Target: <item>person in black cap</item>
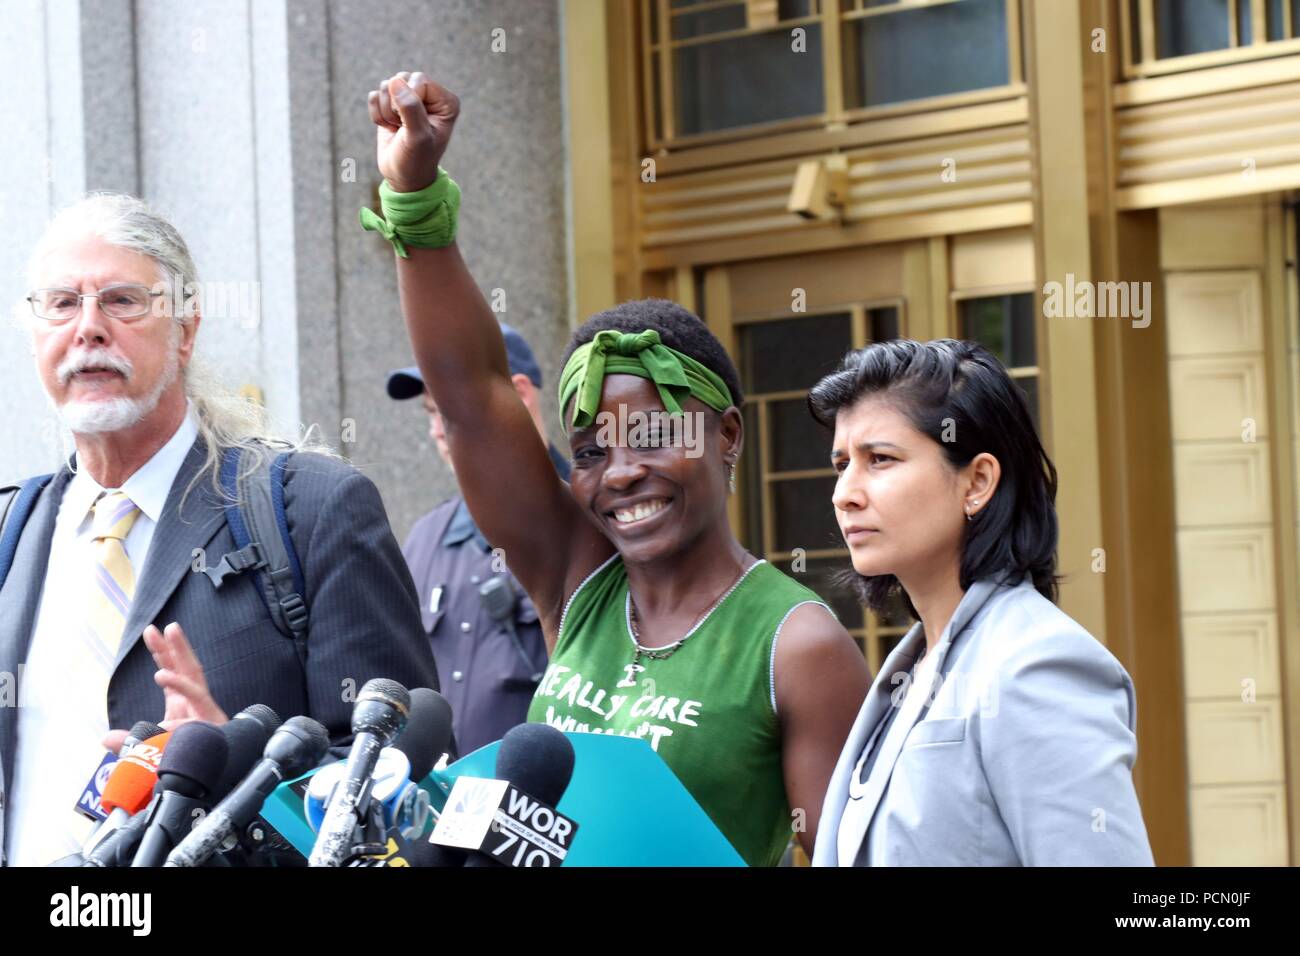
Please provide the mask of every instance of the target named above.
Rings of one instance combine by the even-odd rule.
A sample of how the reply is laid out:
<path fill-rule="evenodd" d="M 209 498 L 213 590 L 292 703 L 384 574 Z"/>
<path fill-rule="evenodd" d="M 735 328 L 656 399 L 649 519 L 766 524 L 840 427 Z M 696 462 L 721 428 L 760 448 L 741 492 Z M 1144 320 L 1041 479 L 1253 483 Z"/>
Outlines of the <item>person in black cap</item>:
<path fill-rule="evenodd" d="M 528 706 L 547 663 L 547 653 L 536 608 L 506 567 L 503 553 L 493 550 L 474 523 L 462 498 L 457 494 L 416 522 L 402 548 L 420 598 L 423 623 L 430 637 L 442 691 L 452 705 L 454 735 L 462 756 L 500 739 L 510 728 L 525 721 Z M 540 399 L 541 371 L 530 347 L 517 330 L 501 322 L 513 385 L 536 425 L 560 476 L 567 481 L 570 464 L 547 440 Z M 430 434 L 444 463 L 455 473 L 439 413 L 416 366 L 391 372 L 386 387 L 391 398 L 403 400 L 421 396 L 430 420 Z"/>

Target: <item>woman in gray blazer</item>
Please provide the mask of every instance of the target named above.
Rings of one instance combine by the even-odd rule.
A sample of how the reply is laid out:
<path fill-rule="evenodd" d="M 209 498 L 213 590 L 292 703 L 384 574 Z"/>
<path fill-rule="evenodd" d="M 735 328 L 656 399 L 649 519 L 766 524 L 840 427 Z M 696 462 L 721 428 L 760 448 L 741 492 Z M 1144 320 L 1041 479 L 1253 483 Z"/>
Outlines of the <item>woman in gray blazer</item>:
<path fill-rule="evenodd" d="M 865 604 L 877 609 L 897 595 L 918 621 L 888 656 L 873 683 L 835 768 L 824 803 L 812 865 L 1151 865 L 1153 861 L 1131 774 L 1136 754 L 1134 689 L 1128 674 L 1109 651 L 1056 606 L 1056 471 L 1037 437 L 1025 399 L 994 355 L 976 343 L 948 339 L 924 343 L 896 339 L 850 353 L 839 370 L 817 383 L 808 396 L 814 418 L 834 431 L 832 462 L 839 476 L 832 502 L 853 563 L 851 578 Z"/>

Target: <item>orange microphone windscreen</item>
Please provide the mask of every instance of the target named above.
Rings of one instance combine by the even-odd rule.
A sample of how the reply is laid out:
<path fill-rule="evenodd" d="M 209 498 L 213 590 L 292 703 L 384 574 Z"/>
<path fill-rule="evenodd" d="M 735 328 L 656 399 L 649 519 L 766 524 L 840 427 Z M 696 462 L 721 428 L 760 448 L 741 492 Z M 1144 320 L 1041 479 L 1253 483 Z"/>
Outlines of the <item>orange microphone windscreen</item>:
<path fill-rule="evenodd" d="M 108 778 L 101 796 L 101 806 L 108 813 L 119 806 L 133 815 L 149 804 L 158 774 L 158 765 L 170 734 L 166 732 L 150 738 L 132 748 L 121 756 Z"/>

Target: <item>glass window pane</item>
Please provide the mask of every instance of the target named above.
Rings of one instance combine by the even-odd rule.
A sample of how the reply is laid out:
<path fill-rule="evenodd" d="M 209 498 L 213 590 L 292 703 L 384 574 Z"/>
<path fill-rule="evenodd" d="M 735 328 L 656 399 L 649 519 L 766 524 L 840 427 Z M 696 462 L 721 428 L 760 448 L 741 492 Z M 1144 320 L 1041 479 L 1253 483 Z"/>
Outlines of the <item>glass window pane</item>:
<path fill-rule="evenodd" d="M 814 478 L 772 482 L 770 486 L 772 491 L 775 529 L 774 547 L 779 551 L 792 551 L 796 548 L 807 550 L 844 547 L 843 541 L 835 516 L 831 498 L 837 480 L 832 475 L 825 478 Z"/>
<path fill-rule="evenodd" d="M 1141 25 L 1140 0 L 1128 0 L 1129 6 L 1129 20 L 1130 26 L 1129 37 L 1131 62 L 1135 64 L 1141 62 L 1142 58 L 1141 49 Z"/>
<path fill-rule="evenodd" d="M 1228 0 L 1155 0 L 1155 11 L 1157 56 L 1161 58 L 1174 57 L 1228 48 L 1229 44 L 1229 11 Z"/>
<path fill-rule="evenodd" d="M 751 323 L 739 327 L 741 383 L 748 393 L 758 393 L 808 389 L 820 378 L 837 367 L 853 343 L 848 312 Z"/>
<path fill-rule="evenodd" d="M 881 635 L 878 640 L 881 649 L 879 659 L 882 666 L 889 655 L 902 639 L 905 634 L 892 634 L 890 635 Z"/>
<path fill-rule="evenodd" d="M 852 568 L 847 552 L 842 558 L 806 560 L 802 563 L 803 571 L 793 571 L 791 561 L 777 562 L 775 566 L 801 584 L 811 589 L 830 606 L 843 626 L 850 630 L 863 627 L 865 622 L 865 612 L 850 587 L 837 581 L 837 577 L 843 572 Z"/>
<path fill-rule="evenodd" d="M 1009 80 L 1005 0 L 965 0 L 961 2 L 905 10 L 846 22 L 846 96 L 857 106 L 873 106 L 1005 85 Z"/>
<path fill-rule="evenodd" d="M 769 403 L 769 423 L 772 447 L 769 460 L 774 471 L 788 471 L 821 468 L 828 468 L 832 436 L 827 430 L 814 421 L 804 400 L 789 400 Z"/>
<path fill-rule="evenodd" d="M 1251 4 L 1248 0 L 1244 0 L 1237 5 L 1238 23 L 1238 46 L 1247 46 L 1251 44 L 1253 31 Z"/>
<path fill-rule="evenodd" d="M 664 136 L 663 115 L 661 99 L 657 93 L 651 99 L 653 112 L 652 117 L 653 129 L 655 136 L 660 137 Z M 651 82 L 657 85 L 659 81 L 659 66 L 662 58 L 659 53 L 653 53 L 651 59 L 652 65 Z"/>
<path fill-rule="evenodd" d="M 959 302 L 962 334 L 963 338 L 978 341 L 992 351 L 1007 368 L 1037 365 L 1032 292 L 1008 295 L 968 299 Z"/>
<path fill-rule="evenodd" d="M 810 15 L 812 0 L 778 0 L 778 16 L 782 19 L 788 19 L 794 17 Z M 670 6 L 675 9 L 696 6 L 712 0 L 670 0 Z M 738 5 L 743 8 L 744 4 L 743 0 L 738 0 Z M 647 0 L 653 4 L 654 0 Z"/>
<path fill-rule="evenodd" d="M 680 39 L 702 36 L 731 30 L 744 29 L 747 25 L 745 4 L 737 4 L 733 6 L 711 8 L 696 12 L 683 13 L 672 17 L 672 35 L 674 39 Z"/>
<path fill-rule="evenodd" d="M 1284 39 L 1283 33 L 1285 25 L 1283 16 L 1285 0 L 1267 0 L 1266 34 L 1269 41 Z"/>
<path fill-rule="evenodd" d="M 677 131 L 681 136 L 823 113 L 824 106 L 820 25 L 803 25 L 805 45 L 796 51 L 790 28 L 687 46 L 675 50 L 673 60 Z"/>
<path fill-rule="evenodd" d="M 893 306 L 867 309 L 868 327 L 871 342 L 881 342 L 899 337 L 899 331 L 898 308 Z"/>

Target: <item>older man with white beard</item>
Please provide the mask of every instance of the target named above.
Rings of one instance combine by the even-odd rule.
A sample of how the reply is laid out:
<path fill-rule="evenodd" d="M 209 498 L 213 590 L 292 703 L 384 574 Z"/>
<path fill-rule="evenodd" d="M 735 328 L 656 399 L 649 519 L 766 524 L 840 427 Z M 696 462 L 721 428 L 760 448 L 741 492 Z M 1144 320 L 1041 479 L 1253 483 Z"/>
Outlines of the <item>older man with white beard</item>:
<path fill-rule="evenodd" d="M 73 809 L 105 746 L 116 747 L 136 720 L 161 720 L 167 729 L 192 718 L 218 722 L 254 703 L 268 704 L 283 718 L 305 713 L 325 724 L 335 742 L 347 739 L 354 690 L 377 676 L 411 686 L 437 687 L 436 671 L 421 623 L 414 587 L 373 483 L 321 446 L 301 441 L 275 446 L 293 448 L 282 477 L 288 531 L 300 563 L 311 630 L 304 649 L 279 631 L 251 573 L 226 578 L 217 589 L 193 556 L 204 553 L 209 563 L 237 550 L 216 476 L 228 448 L 260 452 L 274 446 L 259 408 L 213 386 L 191 365 L 201 316 L 194 262 L 176 229 L 136 198 L 97 193 L 57 215 L 35 248 L 29 267 L 30 293 L 22 307 L 42 384 L 75 442 L 76 454 L 42 487 L 23 525 L 11 569 L 0 590 L 0 673 L 19 675 L 18 706 L 0 707 L 0 850 L 11 865 L 44 865 L 78 850 L 92 824 Z"/>

